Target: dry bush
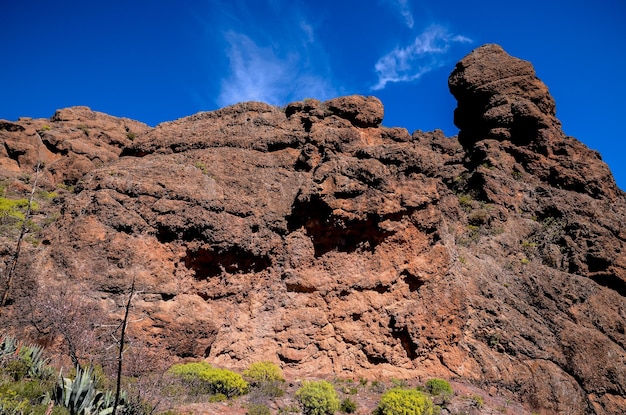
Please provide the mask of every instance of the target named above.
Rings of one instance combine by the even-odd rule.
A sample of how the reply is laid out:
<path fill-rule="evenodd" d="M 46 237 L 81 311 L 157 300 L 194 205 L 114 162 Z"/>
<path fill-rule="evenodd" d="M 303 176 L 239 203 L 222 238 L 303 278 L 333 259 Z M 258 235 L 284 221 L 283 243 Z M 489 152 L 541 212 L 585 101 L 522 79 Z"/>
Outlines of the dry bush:
<path fill-rule="evenodd" d="M 69 287 L 57 285 L 40 285 L 32 301 L 31 320 L 39 335 L 45 338 L 49 346 L 57 345 L 61 341 L 66 354 L 71 359 L 73 366 L 80 366 L 97 363 L 103 352 L 104 344 L 102 337 L 102 324 L 104 320 L 104 314 L 96 302 L 83 296 L 77 287 Z"/>

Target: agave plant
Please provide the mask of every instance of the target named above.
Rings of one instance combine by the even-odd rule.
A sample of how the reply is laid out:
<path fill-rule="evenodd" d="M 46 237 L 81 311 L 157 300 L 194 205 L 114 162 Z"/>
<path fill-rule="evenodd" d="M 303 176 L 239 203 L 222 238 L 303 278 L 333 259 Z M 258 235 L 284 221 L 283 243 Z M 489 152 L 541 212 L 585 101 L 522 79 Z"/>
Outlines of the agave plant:
<path fill-rule="evenodd" d="M 20 370 L 16 372 L 19 378 L 26 377 L 33 379 L 42 379 L 51 374 L 50 369 L 47 365 L 49 360 L 43 357 L 44 350 L 41 346 L 35 345 L 26 345 L 18 341 L 14 338 L 10 336 L 5 336 L 0 342 L 0 361 L 5 364 L 9 361 L 14 361 L 19 362 Z"/>
<path fill-rule="evenodd" d="M 28 372 L 27 374 L 31 379 L 36 378 L 42 378 L 49 374 L 50 370 L 47 365 L 49 360 L 43 357 L 44 350 L 41 346 L 35 345 L 30 345 L 26 346 L 20 346 L 18 352 L 20 359 L 28 363 Z"/>
<path fill-rule="evenodd" d="M 53 395 L 53 399 L 56 404 L 64 406 L 69 410 L 71 415 L 85 414 L 86 410 L 90 409 L 96 392 L 93 376 L 92 369 L 88 368 L 84 370 L 77 366 L 75 379 L 61 377 L 55 388 Z"/>
<path fill-rule="evenodd" d="M 114 402 L 114 394 L 110 391 L 103 392 L 96 389 L 93 373 L 93 369 L 89 367 L 85 369 L 78 367 L 76 370 L 76 376 L 74 379 L 61 377 L 55 389 L 52 397 L 56 404 L 66 407 L 70 412 L 71 415 L 108 415 L 113 412 Z M 125 394 L 123 394 L 118 409 L 123 407 L 125 400 Z"/>
<path fill-rule="evenodd" d="M 114 408 L 115 400 L 115 393 L 109 390 L 105 392 L 99 392 L 95 398 L 92 407 L 92 414 L 103 415 L 108 415 L 112 413 Z M 122 412 L 123 407 L 125 406 L 126 400 L 126 395 L 125 391 L 121 391 L 120 397 L 120 401 L 118 405 L 118 412 Z"/>
<path fill-rule="evenodd" d="M 0 358 L 12 355 L 16 352 L 18 347 L 18 343 L 16 339 L 10 336 L 6 335 L 0 343 Z"/>

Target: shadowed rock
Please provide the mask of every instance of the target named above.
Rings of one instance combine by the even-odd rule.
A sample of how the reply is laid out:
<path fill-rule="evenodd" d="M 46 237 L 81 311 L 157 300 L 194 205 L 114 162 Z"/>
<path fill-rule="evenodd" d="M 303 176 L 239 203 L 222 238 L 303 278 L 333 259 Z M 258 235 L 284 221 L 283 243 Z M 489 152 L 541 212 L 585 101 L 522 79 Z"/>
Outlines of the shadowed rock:
<path fill-rule="evenodd" d="M 547 88 L 536 76 L 533 66 L 529 62 L 509 56 L 500 46 L 491 44 L 480 47 L 461 60 L 456 66 L 449 79 L 450 90 L 459 103 L 453 115 L 455 124 L 460 130 L 459 139 L 463 145 L 469 146 L 477 139 L 486 137 L 510 140 L 524 145 L 536 137 L 539 129 L 554 127 L 559 128 L 559 124 L 555 117 L 555 103 Z"/>

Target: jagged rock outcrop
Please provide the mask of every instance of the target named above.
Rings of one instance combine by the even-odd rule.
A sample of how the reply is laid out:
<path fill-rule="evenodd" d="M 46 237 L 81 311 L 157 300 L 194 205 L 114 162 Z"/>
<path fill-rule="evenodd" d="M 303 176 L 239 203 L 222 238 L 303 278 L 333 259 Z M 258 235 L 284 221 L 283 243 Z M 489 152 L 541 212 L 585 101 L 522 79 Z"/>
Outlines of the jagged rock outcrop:
<path fill-rule="evenodd" d="M 74 107 L 58 110 L 49 120 L 24 118 L 15 123 L 4 121 L 0 124 L 0 139 L 4 145 L 0 149 L 0 165 L 5 175 L 31 173 L 40 161 L 45 168 L 43 178 L 46 184 L 53 187 L 58 183 L 73 184 L 88 172 L 116 160 L 124 147 L 131 143 L 134 137 L 149 130 L 148 126 L 140 122 L 128 119 L 115 117 L 91 110 L 87 107 Z"/>
<path fill-rule="evenodd" d="M 158 358 L 202 357 L 214 364 L 240 368 L 260 359 L 279 362 L 288 373 L 304 376 L 426 377 L 440 376 L 474 384 L 493 394 L 524 403 L 530 413 L 609 414 L 626 411 L 626 268 L 625 243 L 626 199 L 598 154 L 562 132 L 552 97 L 529 63 L 511 57 L 497 45 L 485 45 L 463 59 L 450 76 L 450 90 L 459 102 L 455 117 L 460 137 L 447 138 L 439 131 L 424 133 L 382 126 L 383 108 L 378 98 L 358 96 L 296 102 L 282 109 L 259 103 L 244 103 L 162 124 L 154 129 L 98 114 L 90 125 L 84 108 L 60 110 L 51 129 L 42 132 L 45 119 L 0 123 L 6 154 L 0 161 L 16 172 L 42 158 L 26 148 L 40 137 L 53 160 L 45 165 L 50 183 L 76 182 L 76 189 L 58 198 L 60 217 L 44 229 L 42 245 L 32 248 L 21 266 L 22 284 L 14 290 L 2 324 L 29 329 L 29 307 L 37 308 L 37 296 L 50 295 L 50 287 L 69 286 L 92 302 L 94 323 L 118 318 L 132 280 L 139 289 L 132 311 L 141 316 L 129 328 L 132 337 Z M 77 168 L 79 155 L 92 162 Z M 78 122 L 87 124 L 90 132 L 87 139 Z M 95 127 L 104 118 L 111 127 Z M 35 302 L 22 301 L 26 291 Z"/>

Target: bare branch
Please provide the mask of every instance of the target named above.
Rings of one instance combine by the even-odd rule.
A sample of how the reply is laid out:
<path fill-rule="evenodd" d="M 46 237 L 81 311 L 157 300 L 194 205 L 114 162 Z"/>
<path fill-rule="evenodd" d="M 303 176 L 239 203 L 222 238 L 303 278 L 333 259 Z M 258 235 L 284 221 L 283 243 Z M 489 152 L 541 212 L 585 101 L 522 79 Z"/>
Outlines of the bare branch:
<path fill-rule="evenodd" d="M 123 362 L 124 346 L 127 323 L 132 300 L 135 290 L 135 279 L 133 279 L 127 304 L 126 303 L 124 318 L 121 327 L 121 334 L 119 344 L 118 364 L 117 373 L 116 391 L 114 404 L 113 408 L 112 415 L 116 415 L 117 408 L 119 401 L 121 391 L 122 371 Z"/>

